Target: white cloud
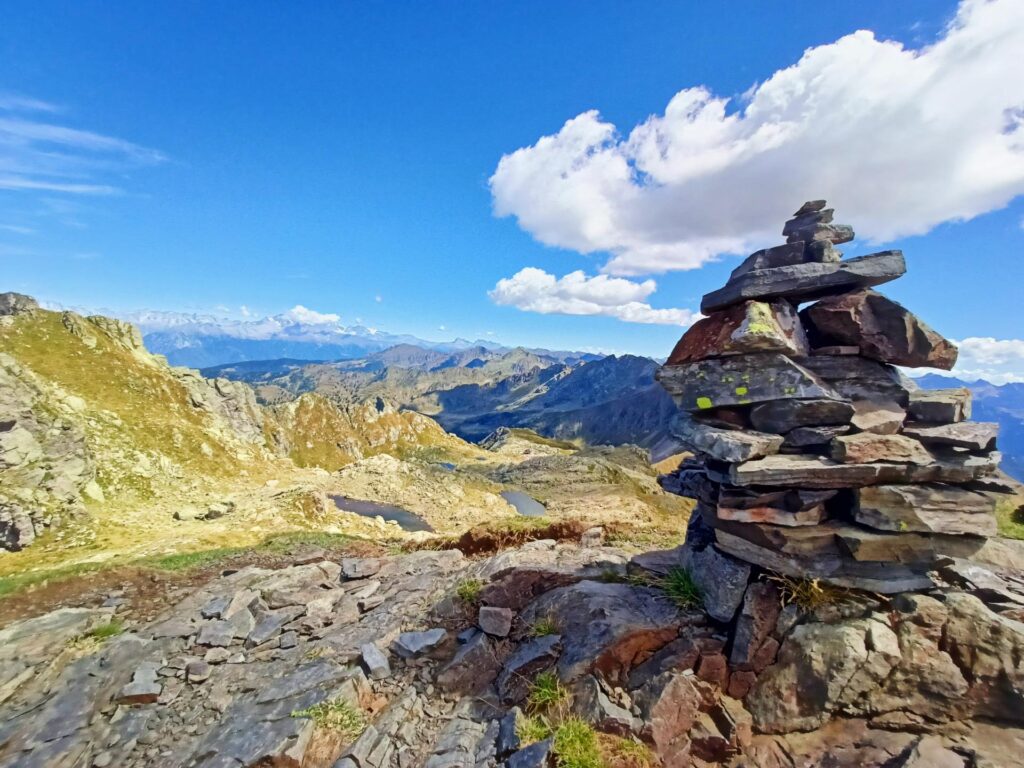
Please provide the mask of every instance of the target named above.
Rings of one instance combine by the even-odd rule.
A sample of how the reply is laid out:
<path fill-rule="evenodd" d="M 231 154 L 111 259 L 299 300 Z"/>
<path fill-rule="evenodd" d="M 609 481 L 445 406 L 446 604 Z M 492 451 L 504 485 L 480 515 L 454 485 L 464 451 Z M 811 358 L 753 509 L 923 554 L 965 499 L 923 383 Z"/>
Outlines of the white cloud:
<path fill-rule="evenodd" d="M 375 296 L 375 302 L 378 303 L 382 303 L 383 301 L 383 297 L 379 294 Z"/>
<path fill-rule="evenodd" d="M 1014 339 L 999 340 L 991 337 L 971 337 L 956 342 L 959 352 L 957 364 L 951 372 L 926 369 L 920 369 L 908 371 L 911 375 L 920 375 L 931 372 L 943 375 L 952 375 L 966 381 L 982 379 L 994 384 L 1003 384 L 1011 382 L 1024 382 L 1024 340 Z"/>
<path fill-rule="evenodd" d="M 587 252 L 611 253 L 602 271 L 614 275 L 639 275 L 697 268 L 722 253 L 744 253 L 779 240 L 780 225 L 805 199 L 824 197 L 838 209 L 837 221 L 853 223 L 861 234 L 877 242 L 926 232 L 941 222 L 967 219 L 1004 206 L 1024 189 L 1024 3 L 1019 0 L 963 0 L 953 21 L 937 43 L 915 50 L 863 30 L 805 52 L 800 60 L 751 88 L 738 106 L 700 86 L 679 91 L 661 115 L 652 116 L 624 136 L 592 110 L 567 121 L 560 131 L 503 157 L 490 181 L 496 216 L 515 216 L 520 226 L 545 244 Z"/>
<path fill-rule="evenodd" d="M 11 232 L 17 234 L 27 235 L 34 234 L 36 230 L 26 226 L 6 224 L 0 224 L 0 230 Z"/>
<path fill-rule="evenodd" d="M 512 277 L 500 280 L 489 295 L 496 304 L 516 307 L 521 310 L 549 314 L 604 316 L 612 317 L 628 322 L 688 326 L 701 316 L 687 309 L 655 309 L 644 301 L 657 289 L 654 279 L 640 282 L 603 275 L 588 277 L 580 270 L 558 278 L 540 269 L 529 267 L 521 270 Z"/>
<path fill-rule="evenodd" d="M 42 192 L 92 196 L 116 194 L 122 190 L 114 184 L 107 183 L 105 177 L 121 175 L 132 168 L 160 163 L 166 159 L 162 153 L 122 139 L 46 121 L 40 113 L 55 113 L 60 111 L 57 106 L 32 98 L 10 94 L 0 94 L 0 189 L 28 194 Z"/>
<path fill-rule="evenodd" d="M 337 324 L 341 322 L 341 318 L 338 314 L 322 313 L 307 308 L 302 305 L 298 305 L 283 313 L 282 317 L 293 322 L 309 325 L 318 325 Z"/>

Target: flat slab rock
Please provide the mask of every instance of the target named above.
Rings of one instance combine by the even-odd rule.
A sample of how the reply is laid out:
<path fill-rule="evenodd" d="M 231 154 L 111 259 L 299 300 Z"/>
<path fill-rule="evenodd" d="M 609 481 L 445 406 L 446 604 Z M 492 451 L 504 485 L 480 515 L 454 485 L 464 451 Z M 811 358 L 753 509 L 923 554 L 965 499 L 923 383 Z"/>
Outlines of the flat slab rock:
<path fill-rule="evenodd" d="M 916 390 L 916 384 L 890 365 L 858 356 L 842 355 L 813 355 L 800 361 L 801 365 L 839 393 L 844 398 L 850 400 L 892 401 L 901 407 L 906 407 L 911 398 L 911 392 Z"/>
<path fill-rule="evenodd" d="M 670 354 L 667 364 L 673 365 L 715 357 L 763 352 L 777 352 L 794 356 L 806 356 L 809 352 L 808 342 L 797 313 L 792 304 L 785 301 L 761 302 L 749 301 L 715 313 L 700 320 L 688 329 Z"/>
<path fill-rule="evenodd" d="M 858 347 L 861 355 L 888 363 L 910 367 L 928 367 L 951 370 L 957 359 L 957 348 L 901 305 L 873 290 L 864 289 L 820 300 L 800 313 L 815 346 L 830 345 L 850 345 Z"/>
<path fill-rule="evenodd" d="M 933 462 L 934 458 L 921 443 L 906 435 L 890 434 L 875 434 L 866 432 L 849 435 L 841 435 L 834 438 L 831 444 L 831 457 L 838 462 L 859 464 L 877 462 L 885 462 L 908 463 L 918 465 L 927 465 Z"/>
<path fill-rule="evenodd" d="M 701 311 L 706 314 L 745 300 L 759 300 L 779 298 L 810 300 L 848 291 L 855 288 L 875 286 L 896 279 L 905 273 L 906 267 L 902 252 L 896 249 L 836 262 L 798 264 L 751 271 L 731 280 L 722 288 L 704 296 L 701 303 Z"/>
<path fill-rule="evenodd" d="M 858 491 L 855 518 L 860 523 L 882 530 L 902 532 L 913 531 L 953 534 L 967 534 L 987 537 L 997 535 L 997 524 L 994 516 L 995 502 L 988 496 L 953 485 L 939 484 L 920 484 L 916 485 L 880 485 L 863 488 Z"/>
<path fill-rule="evenodd" d="M 854 413 L 854 407 L 847 401 L 831 399 L 799 399 L 787 398 L 764 403 L 754 406 L 750 412 L 750 420 L 755 428 L 767 433 L 786 434 L 803 427 L 815 427 L 840 426 L 848 424 Z"/>
<path fill-rule="evenodd" d="M 974 451 L 987 451 L 995 449 L 999 428 L 998 423 L 986 422 L 966 422 L 932 425 L 912 423 L 905 426 L 902 433 L 918 440 L 926 446 L 947 446 L 963 448 Z"/>
<path fill-rule="evenodd" d="M 842 397 L 813 373 L 788 357 L 777 353 L 759 353 L 748 355 L 705 360 L 678 365 L 664 365 L 654 375 L 682 409 L 693 412 L 724 406 L 744 405 L 787 398 L 809 398 L 838 400 Z"/>
<path fill-rule="evenodd" d="M 672 422 L 671 430 L 686 446 L 697 452 L 702 453 L 720 461 L 731 462 L 739 462 L 762 457 L 777 453 L 783 442 L 783 436 L 748 430 L 730 430 L 709 426 L 695 421 L 685 413 L 680 413 Z"/>
<path fill-rule="evenodd" d="M 971 417 L 971 391 L 965 387 L 957 388 L 930 390 L 919 390 L 912 392 L 910 396 L 908 413 L 910 418 L 915 421 L 936 424 L 949 424 L 965 421 Z"/>
<path fill-rule="evenodd" d="M 730 466 L 726 472 L 719 473 L 709 469 L 711 479 L 739 486 L 769 486 L 819 488 L 851 488 L 881 484 L 938 482 L 965 483 L 992 473 L 998 466 L 1001 454 L 994 452 L 986 456 L 965 455 L 941 458 L 927 465 L 890 463 L 844 464 L 821 457 L 802 454 L 781 454 Z"/>

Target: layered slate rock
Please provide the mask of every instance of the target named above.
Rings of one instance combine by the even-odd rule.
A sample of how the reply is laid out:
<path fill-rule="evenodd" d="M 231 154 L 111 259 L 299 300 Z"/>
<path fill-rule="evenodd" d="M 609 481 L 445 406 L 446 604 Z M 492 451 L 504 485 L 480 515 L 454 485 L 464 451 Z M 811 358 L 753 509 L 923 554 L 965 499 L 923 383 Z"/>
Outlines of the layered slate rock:
<path fill-rule="evenodd" d="M 656 376 L 681 409 L 672 430 L 695 455 L 662 482 L 664 488 L 699 501 L 687 532 L 687 547 L 695 552 L 714 552 L 765 570 L 888 594 L 930 587 L 937 562 L 945 558 L 970 559 L 997 530 L 993 513 L 997 495 L 1013 489 L 990 481 L 998 468 L 997 425 L 970 423 L 970 392 L 965 389 L 922 391 L 896 367 L 952 368 L 958 355 L 954 345 L 902 306 L 872 288 L 904 274 L 903 254 L 893 250 L 843 261 L 835 246 L 853 239 L 853 228 L 833 222 L 834 211 L 819 199 L 804 204 L 782 230 L 788 242 L 756 252 L 735 269 L 724 287 L 705 296 L 701 306 L 707 316 L 686 332 Z"/>

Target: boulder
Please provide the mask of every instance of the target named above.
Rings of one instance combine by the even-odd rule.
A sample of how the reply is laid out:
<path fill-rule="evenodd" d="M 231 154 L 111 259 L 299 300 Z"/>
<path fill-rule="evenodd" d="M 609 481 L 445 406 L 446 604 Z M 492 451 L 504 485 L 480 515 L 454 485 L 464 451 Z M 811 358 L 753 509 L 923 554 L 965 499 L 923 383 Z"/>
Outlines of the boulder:
<path fill-rule="evenodd" d="M 912 423 L 905 426 L 903 433 L 918 440 L 926 446 L 958 447 L 973 451 L 990 451 L 995 449 L 999 428 L 998 423 L 984 422 L 961 422 L 957 423 L 932 425 Z"/>
<path fill-rule="evenodd" d="M 833 438 L 846 433 L 851 429 L 850 425 L 817 426 L 807 426 L 795 428 L 786 433 L 782 449 L 798 449 L 825 446 L 829 444 Z"/>
<path fill-rule="evenodd" d="M 690 575 L 700 592 L 703 608 L 708 615 L 720 622 L 729 622 L 733 619 L 745 593 L 750 576 L 750 565 L 721 552 L 713 546 L 708 546 L 702 549 L 693 551 L 687 559 L 687 565 Z"/>
<path fill-rule="evenodd" d="M 629 584 L 584 581 L 546 593 L 530 605 L 520 618 L 527 627 L 542 617 L 556 616 L 561 634 L 562 651 L 556 667 L 563 682 L 572 682 L 587 674 L 597 673 L 611 683 L 624 679 L 635 664 L 677 635 L 682 618 L 677 608 L 658 590 Z M 517 654 L 527 646 L 520 646 Z"/>
<path fill-rule="evenodd" d="M 854 413 L 853 406 L 848 402 L 836 399 L 799 399 L 785 398 L 771 401 L 754 406 L 750 413 L 751 422 L 755 428 L 767 433 L 785 434 L 802 427 L 837 426 L 847 424 Z"/>
<path fill-rule="evenodd" d="M 837 262 L 796 264 L 752 271 L 730 280 L 724 287 L 704 296 L 701 303 L 701 312 L 707 314 L 745 300 L 760 300 L 782 298 L 805 301 L 848 291 L 855 288 L 875 286 L 897 278 L 905 273 L 906 268 L 902 252 L 893 250 L 877 253 Z"/>
<path fill-rule="evenodd" d="M 813 623 L 797 626 L 782 644 L 777 663 L 764 671 L 745 701 L 756 729 L 764 733 L 782 733 L 811 730 L 823 725 L 834 712 L 843 710 L 863 695 L 878 687 L 900 660 L 899 642 L 894 632 L 883 623 L 872 619 L 860 619 L 836 624 Z"/>
<path fill-rule="evenodd" d="M 369 677 L 375 680 L 380 680 L 385 679 L 391 676 L 391 669 L 386 655 L 374 643 L 367 643 L 360 646 L 360 653 L 362 664 Z"/>
<path fill-rule="evenodd" d="M 968 420 L 971 415 L 971 391 L 965 387 L 935 390 L 921 390 L 913 391 L 910 395 L 908 412 L 911 419 L 932 424 L 950 424 Z"/>
<path fill-rule="evenodd" d="M 786 356 L 776 353 L 758 353 L 737 357 L 710 359 L 678 365 L 665 365 L 658 369 L 656 377 L 684 411 L 700 411 L 722 406 L 744 405 L 786 398 L 811 398 L 840 400 L 840 395 L 811 372 Z"/>
<path fill-rule="evenodd" d="M 806 356 L 810 351 L 795 308 L 787 301 L 760 302 L 749 301 L 712 314 L 700 320 L 688 329 L 669 356 L 667 364 L 674 365 L 702 360 L 707 358 L 763 352 L 776 352 L 793 356 Z"/>
<path fill-rule="evenodd" d="M 22 294 L 14 292 L 0 293 L 0 316 L 10 316 L 22 314 L 30 312 L 39 308 L 38 302 L 32 297 Z"/>
<path fill-rule="evenodd" d="M 642 722 L 641 736 L 652 745 L 657 755 L 665 766 L 686 766 L 691 764 L 690 757 L 691 742 L 688 735 L 704 704 L 705 695 L 701 683 L 691 676 L 673 672 L 666 672 L 650 680 L 634 694 L 634 701 L 639 709 Z"/>
<path fill-rule="evenodd" d="M 740 462 L 777 453 L 783 442 L 782 436 L 753 431 L 723 429 L 699 423 L 681 411 L 673 420 L 671 428 L 674 435 L 679 438 L 686 447 L 720 461 L 731 462 Z"/>
<path fill-rule="evenodd" d="M 901 305 L 870 289 L 865 289 L 823 299 L 800 312 L 801 316 L 815 345 L 848 345 L 857 346 L 861 355 L 887 363 L 911 367 L 928 367 L 951 370 L 957 360 L 957 348 Z"/>
<path fill-rule="evenodd" d="M 995 536 L 997 531 L 996 521 L 993 515 L 995 502 L 984 494 L 945 484 L 918 484 L 914 485 L 879 485 L 862 488 L 857 491 L 856 521 L 877 529 L 901 532 L 909 531 L 986 536 Z"/>
<path fill-rule="evenodd" d="M 831 456 L 834 460 L 849 464 L 864 464 L 876 462 L 904 463 L 920 465 L 930 465 L 935 459 L 920 442 L 904 435 L 888 434 L 877 434 L 864 432 L 851 435 L 840 435 L 831 442 Z"/>
<path fill-rule="evenodd" d="M 438 685 L 445 690 L 466 693 L 479 691 L 492 683 L 499 672 L 499 663 L 487 634 L 481 632 L 477 634 L 466 643 L 460 646 L 454 657 L 439 672 L 436 679 Z"/>
<path fill-rule="evenodd" d="M 637 729 L 639 724 L 630 711 L 613 702 L 602 688 L 597 678 L 588 675 L 582 678 L 571 688 L 573 712 L 601 732 L 627 736 Z"/>

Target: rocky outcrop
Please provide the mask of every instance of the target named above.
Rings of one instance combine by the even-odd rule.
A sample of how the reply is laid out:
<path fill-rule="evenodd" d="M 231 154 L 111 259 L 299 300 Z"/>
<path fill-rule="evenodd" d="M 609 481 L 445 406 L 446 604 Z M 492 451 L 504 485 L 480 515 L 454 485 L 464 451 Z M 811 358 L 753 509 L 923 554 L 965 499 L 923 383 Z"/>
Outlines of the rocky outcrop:
<path fill-rule="evenodd" d="M 658 582 L 639 575 L 672 572 L 684 550 L 638 556 L 626 580 L 619 550 L 547 541 L 473 561 L 452 550 L 330 560 L 314 549 L 295 553 L 296 564 L 276 571 L 253 566 L 212 579 L 151 622 L 135 623 L 121 608 L 63 609 L 0 629 L 0 766 L 253 766 L 335 766 L 339 768 L 553 765 L 560 759 L 561 740 L 521 730 L 524 706 L 553 726 L 571 714 L 603 733 L 611 755 L 626 742 L 643 742 L 661 766 L 794 766 L 856 765 L 877 768 L 907 765 L 1011 765 L 1022 737 L 1024 625 L 1009 616 L 1013 602 L 1024 605 L 1024 580 L 972 566 L 954 566 L 945 573 L 951 584 L 932 596 L 907 595 L 887 601 L 858 595 L 810 611 L 787 604 L 775 582 L 759 581 L 740 591 L 734 624 L 676 605 Z M 540 674 L 554 675 L 570 698 L 542 711 L 527 701 Z M 460 584 L 482 581 L 478 608 L 457 596 Z M 513 593 L 526 596 L 513 609 L 487 604 Z M 128 632 L 106 632 L 112 621 L 126 621 Z M 559 577 L 546 581 L 533 578 L 539 570 Z M 527 591 L 508 588 L 516 581 L 532 585 Z"/>
<path fill-rule="evenodd" d="M 83 493 L 94 479 L 94 465 L 83 432 L 70 417 L 85 404 L 69 397 L 58 401 L 60 410 L 49 407 L 53 402 L 42 382 L 8 355 L 0 353 L 0 548 L 17 551 L 29 545 L 47 528 L 59 525 L 63 518 L 80 513 L 83 507 Z"/>
<path fill-rule="evenodd" d="M 23 294 L 12 292 L 0 293 L 0 317 L 5 316 L 12 316 L 29 312 L 39 308 L 38 302 L 31 297 Z"/>

